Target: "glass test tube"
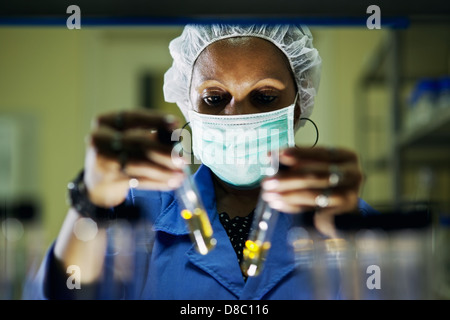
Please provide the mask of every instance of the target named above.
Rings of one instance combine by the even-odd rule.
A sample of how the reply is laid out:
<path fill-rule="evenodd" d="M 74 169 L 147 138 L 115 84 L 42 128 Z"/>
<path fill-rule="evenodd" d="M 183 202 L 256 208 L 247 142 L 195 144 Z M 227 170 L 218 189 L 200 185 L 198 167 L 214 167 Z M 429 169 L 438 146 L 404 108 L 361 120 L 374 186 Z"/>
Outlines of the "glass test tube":
<path fill-rule="evenodd" d="M 201 254 L 204 255 L 208 254 L 215 246 L 217 241 L 213 236 L 213 230 L 209 218 L 203 205 L 194 181 L 193 181 L 189 167 L 186 165 L 184 170 L 187 176 L 180 188 L 177 189 L 177 193 L 182 202 L 184 207 L 180 213 L 186 222 L 190 231 L 191 240 L 195 243 L 197 251 Z"/>
<path fill-rule="evenodd" d="M 244 273 L 249 277 L 258 275 L 261 271 L 268 252 L 271 246 L 271 238 L 275 224 L 279 214 L 276 210 L 270 208 L 266 202 L 260 198 L 256 207 L 252 230 L 248 240 L 245 242 L 245 246 L 243 250 L 243 261 L 241 267 Z"/>
<path fill-rule="evenodd" d="M 249 237 L 245 244 L 243 251 L 243 260 L 241 266 L 243 273 L 250 277 L 253 276 L 257 276 L 261 271 L 268 252 L 271 246 L 271 240 L 273 231 L 279 215 L 278 211 L 269 207 L 266 201 L 261 198 L 260 196 L 256 207 L 251 230 Z M 278 169 L 278 151 L 272 151 L 271 156 L 271 161 L 272 167 L 267 171 L 267 175 L 274 175 Z"/>

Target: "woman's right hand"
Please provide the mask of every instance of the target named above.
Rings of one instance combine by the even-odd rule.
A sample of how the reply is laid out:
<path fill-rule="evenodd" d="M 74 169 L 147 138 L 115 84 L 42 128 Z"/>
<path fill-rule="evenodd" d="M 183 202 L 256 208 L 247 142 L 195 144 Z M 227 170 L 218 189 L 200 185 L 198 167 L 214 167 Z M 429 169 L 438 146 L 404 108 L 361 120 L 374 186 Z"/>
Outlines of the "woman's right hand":
<path fill-rule="evenodd" d="M 170 141 L 171 134 L 177 124 L 173 116 L 157 114 L 144 110 L 133 110 L 108 113 L 98 116 L 93 123 L 93 129 L 89 137 L 85 163 L 85 182 L 91 202 L 98 206 L 105 207 L 112 207 L 121 204 L 126 198 L 130 185 L 130 180 L 134 178 L 133 182 L 139 184 L 133 187 L 156 190 L 168 190 L 176 188 L 181 185 L 184 175 L 181 162 L 175 163 L 171 156 L 173 145 Z"/>

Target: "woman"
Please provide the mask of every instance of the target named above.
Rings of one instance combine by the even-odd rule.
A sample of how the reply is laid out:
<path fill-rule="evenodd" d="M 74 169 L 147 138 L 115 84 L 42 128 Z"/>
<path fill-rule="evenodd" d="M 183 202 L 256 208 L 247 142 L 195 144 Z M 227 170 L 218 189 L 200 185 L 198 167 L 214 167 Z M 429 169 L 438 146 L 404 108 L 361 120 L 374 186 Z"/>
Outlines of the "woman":
<path fill-rule="evenodd" d="M 174 193 L 186 177 L 181 164 L 172 160 L 172 146 L 162 141 L 163 133 L 181 126 L 171 117 L 140 111 L 106 114 L 98 117 L 87 152 L 84 173 L 71 186 L 76 191 L 69 212 L 57 239 L 49 251 L 38 275 L 39 298 L 71 298 L 75 291 L 67 290 L 67 268 L 74 265 L 81 270 L 82 289 L 75 293 L 106 287 L 106 283 L 99 280 L 110 263 L 105 258 L 107 231 L 101 227 L 93 239 L 79 239 L 73 229 L 82 216 L 93 216 L 91 208 L 120 208 L 124 203 L 138 206 L 150 220 L 156 233 L 151 249 L 140 257 L 132 283 L 134 289 L 124 288 L 119 297 L 143 299 L 308 299 L 314 297 L 307 273 L 296 272 L 294 256 L 285 238 L 297 213 L 315 210 L 314 225 L 323 236 L 334 236 L 333 215 L 358 209 L 364 212 L 372 210 L 358 195 L 362 177 L 356 155 L 349 150 L 320 148 L 297 148 L 293 142 L 294 132 L 302 127 L 301 119 L 310 116 L 319 81 L 320 58 L 312 43 L 312 36 L 307 28 L 292 26 L 251 26 L 203 25 L 186 27 L 181 36 L 170 43 L 170 50 L 175 62 L 165 75 L 164 91 L 166 100 L 177 103 L 192 128 L 194 153 L 203 163 L 195 174 L 195 179 L 217 240 L 217 246 L 205 256 L 193 249 L 186 225 L 180 215 L 181 207 Z M 230 154 L 223 141 L 211 138 L 205 128 L 225 130 L 233 126 L 248 132 L 250 123 L 253 129 L 270 128 L 278 135 L 266 139 L 256 136 L 259 144 L 269 140 L 280 147 L 279 160 L 284 169 L 270 177 L 265 177 L 261 158 L 249 165 L 244 161 L 248 155 L 233 154 L 227 161 L 218 161 L 217 154 L 206 147 L 211 143 Z M 260 194 L 272 208 L 282 212 L 274 230 L 272 245 L 261 275 L 247 278 L 240 270 L 243 243 L 247 238 L 253 212 Z M 96 290 L 93 297 L 103 298 Z M 104 209 L 107 215 L 112 211 Z"/>

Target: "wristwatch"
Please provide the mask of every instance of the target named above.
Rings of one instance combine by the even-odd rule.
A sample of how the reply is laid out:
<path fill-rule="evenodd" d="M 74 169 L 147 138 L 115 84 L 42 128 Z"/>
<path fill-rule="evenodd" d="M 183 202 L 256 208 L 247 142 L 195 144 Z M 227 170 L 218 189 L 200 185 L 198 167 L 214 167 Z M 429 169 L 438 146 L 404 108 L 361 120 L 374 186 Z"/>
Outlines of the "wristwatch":
<path fill-rule="evenodd" d="M 90 218 L 96 222 L 106 222 L 110 220 L 115 218 L 115 213 L 113 208 L 105 208 L 97 206 L 89 200 L 87 188 L 84 182 L 84 170 L 82 170 L 73 181 L 68 184 L 68 201 L 71 206 L 75 209 L 84 217 Z"/>

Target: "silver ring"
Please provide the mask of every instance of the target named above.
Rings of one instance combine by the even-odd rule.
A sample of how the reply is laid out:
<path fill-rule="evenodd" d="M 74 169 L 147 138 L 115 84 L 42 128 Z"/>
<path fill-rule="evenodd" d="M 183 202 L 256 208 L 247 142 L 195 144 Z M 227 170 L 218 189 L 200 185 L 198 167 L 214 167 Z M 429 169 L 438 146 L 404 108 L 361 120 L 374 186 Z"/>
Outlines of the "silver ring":
<path fill-rule="evenodd" d="M 329 199 L 327 194 L 320 194 L 315 198 L 315 202 L 318 207 L 322 208 L 326 208 L 329 204 Z"/>
<path fill-rule="evenodd" d="M 330 171 L 329 178 L 329 186 L 331 187 L 335 187 L 339 184 L 342 179 L 342 173 L 339 169 L 338 165 L 334 164 L 331 164 L 329 167 L 329 173 Z"/>
<path fill-rule="evenodd" d="M 137 188 L 139 185 L 139 180 L 135 178 L 131 178 L 129 181 L 129 184 L 130 188 Z"/>

